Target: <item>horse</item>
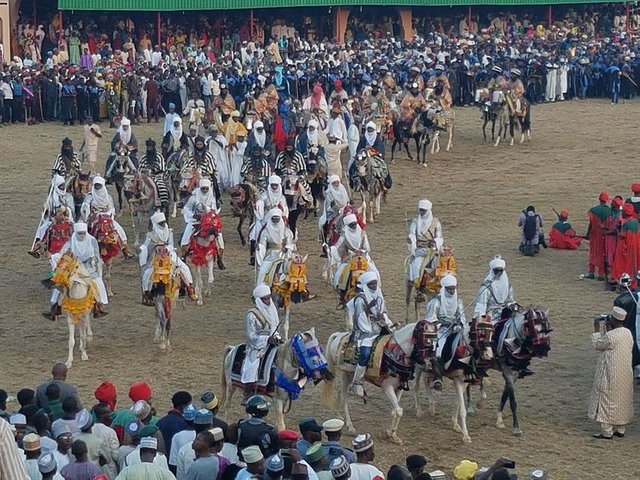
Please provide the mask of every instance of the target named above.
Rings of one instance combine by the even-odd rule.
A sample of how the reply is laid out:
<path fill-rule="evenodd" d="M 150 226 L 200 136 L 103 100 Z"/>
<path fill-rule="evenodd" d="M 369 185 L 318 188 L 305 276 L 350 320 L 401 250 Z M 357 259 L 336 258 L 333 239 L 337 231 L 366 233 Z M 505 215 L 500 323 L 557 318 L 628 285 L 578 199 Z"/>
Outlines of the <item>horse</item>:
<path fill-rule="evenodd" d="M 104 265 L 104 273 L 103 277 L 108 296 L 114 295 L 111 288 L 111 272 L 113 260 L 122 250 L 120 240 L 114 227 L 113 220 L 110 216 L 98 213 L 93 213 L 88 220 L 88 228 L 89 232 L 96 240 L 98 244 L 102 261 Z"/>
<path fill-rule="evenodd" d="M 406 280 L 406 298 L 405 321 L 409 323 L 409 311 L 413 289 L 416 288 L 416 294 L 414 300 L 415 320 L 418 321 L 418 304 L 427 301 L 438 293 L 440 289 L 440 280 L 448 273 L 455 274 L 456 268 L 456 264 L 451 247 L 444 245 L 441 252 L 431 248 L 426 249 L 423 259 L 424 268 L 422 276 L 416 286 L 414 281 Z M 405 261 L 405 271 L 408 271 L 412 258 L 410 255 Z"/>
<path fill-rule="evenodd" d="M 85 173 L 77 171 L 66 179 L 66 190 L 73 196 L 75 209 L 74 214 L 74 219 L 80 218 L 81 214 L 81 210 L 85 197 L 92 189 L 92 178 L 90 173 Z"/>
<path fill-rule="evenodd" d="M 438 101 L 437 103 L 427 109 L 427 122 L 425 122 L 428 126 L 428 130 L 431 135 L 431 148 L 430 153 L 434 155 L 440 152 L 440 133 L 443 131 L 448 133 L 448 141 L 445 150 L 449 152 L 453 144 L 453 140 L 455 113 L 453 109 L 445 110 Z"/>
<path fill-rule="evenodd" d="M 306 210 L 306 202 L 305 198 L 309 198 L 311 194 L 308 189 L 308 185 L 303 180 L 303 178 L 296 174 L 284 175 L 282 187 L 283 187 L 283 194 L 286 200 L 289 211 L 288 220 L 288 225 L 292 232 L 295 238 L 297 238 L 297 222 L 300 215 L 302 213 Z"/>
<path fill-rule="evenodd" d="M 328 167 L 325 158 L 316 154 L 315 155 L 310 152 L 309 156 L 306 160 L 307 168 L 307 182 L 310 188 L 310 193 L 313 200 L 313 205 L 312 209 L 306 209 L 304 218 L 307 219 L 311 210 L 313 210 L 314 216 L 317 216 L 317 212 L 318 204 L 324 202 L 324 192 L 327 185 L 327 177 Z"/>
<path fill-rule="evenodd" d="M 258 193 L 258 188 L 251 183 L 246 182 L 233 187 L 230 193 L 231 197 L 230 204 L 233 216 L 239 218 L 237 229 L 242 246 L 246 246 L 246 240 L 244 234 L 243 236 L 242 228 L 246 219 L 249 218 L 249 225 L 253 225 L 255 218 L 255 205 Z"/>
<path fill-rule="evenodd" d="M 299 254 L 288 251 L 281 260 L 274 262 L 270 273 L 265 279 L 267 284 L 270 284 L 275 305 L 279 308 L 283 308 L 284 312 L 283 324 L 284 338 L 288 339 L 290 321 L 291 305 L 303 302 L 309 298 L 307 274 L 307 267 L 306 263 L 308 255 L 303 256 Z"/>
<path fill-rule="evenodd" d="M 218 214 L 214 209 L 201 214 L 199 222 L 190 240 L 188 248 L 188 254 L 191 258 L 191 263 L 194 267 L 194 279 L 196 294 L 198 298 L 196 302 L 199 306 L 203 305 L 203 295 L 208 296 L 211 294 L 211 287 L 214 281 L 214 276 L 213 271 L 214 261 L 218 255 L 218 243 L 217 239 L 222 230 L 222 222 Z M 207 265 L 208 279 L 205 289 L 203 283 L 203 266 Z"/>
<path fill-rule="evenodd" d="M 380 205 L 383 194 L 387 189 L 386 183 L 388 179 L 388 168 L 384 160 L 375 149 L 370 148 L 359 151 L 349 171 L 349 183 L 352 191 L 360 193 L 364 210 L 369 207 L 369 216 L 364 215 L 368 223 L 374 223 L 374 216 L 380 215 Z"/>
<path fill-rule="evenodd" d="M 413 157 L 410 152 L 409 143 L 412 138 L 415 141 L 418 161 L 420 158 L 420 154 L 422 147 L 421 141 L 422 133 L 418 130 L 418 126 L 414 124 L 419 120 L 419 118 L 409 121 L 403 120 L 398 114 L 394 114 L 392 122 L 393 140 L 391 148 L 391 163 L 395 162 L 394 157 L 396 146 L 404 147 L 410 161 L 413 161 Z M 421 113 L 418 117 L 422 117 Z"/>
<path fill-rule="evenodd" d="M 127 200 L 131 217 L 135 241 L 135 246 L 140 246 L 140 232 L 146 231 L 150 220 L 150 216 L 157 210 L 163 210 L 167 215 L 168 203 L 168 197 L 167 192 L 159 192 L 156 187 L 156 184 L 151 177 L 136 172 L 133 176 L 125 176 L 124 188 L 125 196 Z M 146 216 L 146 223 L 143 222 Z"/>
<path fill-rule="evenodd" d="M 61 303 L 62 309 L 66 312 L 69 335 L 68 344 L 68 357 L 66 363 L 67 368 L 71 368 L 74 360 L 75 332 L 77 327 L 79 334 L 79 346 L 82 361 L 88 361 L 88 356 L 86 350 L 87 343 L 92 340 L 91 317 L 96 301 L 97 292 L 92 278 L 80 261 L 67 251 L 57 262 L 51 282 L 62 292 L 62 299 Z"/>
<path fill-rule="evenodd" d="M 463 434 L 463 442 L 471 442 L 466 423 L 467 409 L 464 396 L 464 386 L 469 368 L 464 359 L 472 356 L 475 360 L 475 367 L 481 377 L 486 375 L 487 370 L 494 369 L 501 373 L 505 382 L 497 414 L 496 427 L 504 430 L 503 412 L 508 399 L 513 418 L 513 436 L 523 436 L 523 431 L 518 421 L 515 388 L 516 372 L 520 379 L 533 358 L 542 358 L 547 356 L 551 346 L 550 327 L 547 311 L 540 307 L 532 306 L 522 310 L 519 305 L 513 304 L 503 310 L 500 320 L 494 326 L 489 317 L 472 321 L 470 328 L 470 346 L 464 345 L 459 334 L 454 332 L 448 337 L 440 364 L 443 375 L 453 380 L 456 391 L 453 420 L 454 430 Z M 425 384 L 433 385 L 437 377 L 433 367 L 417 371 L 415 393 L 416 405 L 421 374 L 425 373 Z M 481 393 L 485 397 L 482 381 L 480 381 Z M 470 399 L 469 386 L 466 393 Z M 432 362 L 439 361 L 432 357 Z M 435 364 L 427 362 L 427 366 Z"/>
<path fill-rule="evenodd" d="M 346 204 L 341 210 L 339 214 L 328 220 L 327 224 L 323 232 L 323 249 L 326 255 L 326 260 L 322 275 L 323 279 L 327 280 L 330 284 L 335 273 L 336 262 L 332 262 L 332 255 L 329 254 L 330 250 L 338 241 L 342 233 L 344 227 L 343 222 L 343 218 L 352 213 L 356 215 L 358 223 L 363 230 L 366 228 L 366 220 L 363 214 L 363 209 L 352 204 Z"/>
<path fill-rule="evenodd" d="M 198 169 L 193 167 L 189 161 L 189 155 L 187 150 L 180 150 L 168 156 L 167 163 L 167 170 L 170 195 L 173 206 L 171 213 L 171 218 L 176 218 L 178 208 L 182 208 L 194 190 L 198 187 L 200 176 Z"/>
<path fill-rule="evenodd" d="M 425 361 L 422 357 L 424 350 L 422 337 L 413 335 L 416 333 L 416 323 L 411 323 L 400 328 L 390 335 L 381 335 L 374 344 L 365 377 L 367 382 L 382 389 L 392 404 L 392 420 L 390 428 L 385 431 L 387 438 L 399 445 L 403 445 L 403 441 L 397 434 L 398 425 L 403 415 L 403 410 L 400 404 L 401 395 L 403 390 L 407 389 L 407 382 L 412 378 L 414 367 Z M 341 381 L 341 392 L 340 396 L 346 425 L 350 433 L 356 433 L 350 414 L 347 396 L 348 387 L 354 372 L 358 354 L 357 349 L 351 340 L 351 332 L 336 332 L 331 335 L 327 343 L 326 354 L 329 368 L 340 373 Z M 326 407 L 330 408 L 331 402 L 334 396 L 333 382 L 325 382 L 323 389 L 323 398 Z"/>
<path fill-rule="evenodd" d="M 275 405 L 276 427 L 280 430 L 285 429 L 284 416 L 289 411 L 292 401 L 297 399 L 308 381 L 312 380 L 316 384 L 322 380 L 329 381 L 333 380 L 333 375 L 329 368 L 313 329 L 294 335 L 291 339 L 275 347 L 270 347 L 262 358 L 259 369 L 260 373 L 255 392 L 271 396 Z M 242 364 L 246 350 L 246 346 L 242 344 L 234 346 L 226 346 L 223 357 L 223 369 L 221 381 L 222 393 L 222 404 L 225 408 L 225 419 L 228 415 L 228 407 L 237 388 L 244 389 L 244 385 L 240 382 Z M 289 409 L 285 410 L 286 403 L 290 404 Z"/>
<path fill-rule="evenodd" d="M 134 164 L 131 159 L 128 149 L 124 146 L 120 146 L 114 153 L 111 165 L 105 175 L 107 180 L 115 185 L 116 187 L 118 197 L 119 211 L 122 211 L 123 205 L 123 191 L 125 184 L 125 177 L 130 177 L 136 169 Z"/>
<path fill-rule="evenodd" d="M 172 310 L 178 295 L 182 279 L 177 266 L 177 258 L 174 258 L 176 252 L 170 251 L 165 245 L 157 245 L 154 250 L 152 260 L 151 287 L 151 294 L 155 311 L 156 321 L 156 326 L 154 342 L 159 342 L 160 351 L 164 353 L 171 350 L 170 336 L 171 328 Z"/>
<path fill-rule="evenodd" d="M 481 110 L 483 122 L 482 127 L 484 142 L 487 142 L 486 126 L 491 122 L 491 140 L 496 146 L 499 142 L 499 138 L 503 131 L 506 136 L 506 127 L 508 124 L 508 114 L 506 110 L 505 92 L 501 90 L 494 91 L 490 96 L 489 88 L 484 88 L 476 90 L 476 101 L 479 105 Z M 495 134 L 495 126 L 497 121 L 499 125 L 499 132 L 497 140 Z"/>
<path fill-rule="evenodd" d="M 514 145 L 514 131 L 517 126 L 521 133 L 520 144 L 524 143 L 526 133 L 529 141 L 531 138 L 531 134 L 530 105 L 524 96 L 517 96 L 513 90 L 509 90 L 506 95 L 506 100 L 509 116 L 510 147 Z"/>

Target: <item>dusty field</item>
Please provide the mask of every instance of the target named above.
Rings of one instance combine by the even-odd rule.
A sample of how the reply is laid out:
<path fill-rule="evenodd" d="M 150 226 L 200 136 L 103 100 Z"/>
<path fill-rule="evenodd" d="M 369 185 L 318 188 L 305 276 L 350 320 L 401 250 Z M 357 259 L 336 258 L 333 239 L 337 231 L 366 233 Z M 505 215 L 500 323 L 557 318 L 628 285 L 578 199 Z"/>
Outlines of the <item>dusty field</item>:
<path fill-rule="evenodd" d="M 613 296 L 598 283 L 577 278 L 586 269 L 586 246 L 574 252 L 544 250 L 536 259 L 522 257 L 517 250 L 519 234 L 516 224 L 520 210 L 533 203 L 551 226 L 554 216 L 551 209 L 569 208 L 575 229 L 582 234 L 586 229 L 586 210 L 591 207 L 601 189 L 626 196 L 631 181 L 639 180 L 630 173 L 637 164 L 635 141 L 639 102 L 611 106 L 607 103 L 592 101 L 538 106 L 533 113 L 534 136 L 530 144 L 519 146 L 483 146 L 477 109 L 458 110 L 454 151 L 431 158 L 428 170 L 400 158 L 392 168 L 395 182 L 380 220 L 368 230 L 392 318 L 404 320 L 405 217 L 411 217 L 419 197 L 429 197 L 444 227 L 446 241 L 454 247 L 459 266 L 460 292 L 466 305 L 473 299 L 492 255 L 499 253 L 505 257 L 518 300 L 523 304 L 538 304 L 549 308 L 554 332 L 550 358 L 532 364 L 537 374 L 518 384 L 519 409 L 525 436 L 519 439 L 493 426 L 502 379 L 492 373 L 486 407 L 468 421 L 473 443 L 465 446 L 450 427 L 451 384 L 447 383 L 437 416 L 416 420 L 409 396 L 404 398 L 405 415 L 399 432 L 408 442 L 403 449 L 382 440 L 383 428 L 387 427 L 389 405 L 381 392 L 369 387 L 370 405 L 353 407 L 356 428 L 375 434 L 379 464 L 385 468 L 412 453 L 422 453 L 430 459 L 430 467 L 449 471 L 464 457 L 486 465 L 502 454 L 517 460 L 517 472 L 524 476 L 531 467 L 543 467 L 551 471 L 554 479 L 607 477 L 625 479 L 640 479 L 640 465 L 635 461 L 640 429 L 632 424 L 625 439 L 606 443 L 589 438 L 598 427 L 586 418 L 586 407 L 596 356 L 588 340 L 594 315 L 609 310 Z M 105 378 L 117 384 L 123 406 L 128 403 L 127 392 L 129 382 L 150 380 L 159 412 L 167 409 L 172 391 L 185 388 L 198 395 L 207 388 L 219 389 L 222 347 L 243 340 L 243 313 L 249 305 L 253 271 L 247 264 L 248 251 L 241 247 L 225 203 L 226 271 L 217 273 L 214 294 L 201 309 L 192 304 L 175 312 L 172 354 L 162 355 L 153 343 L 153 311 L 140 305 L 137 263 L 116 262 L 110 315 L 94 323 L 95 339 L 89 350 L 90 361 L 75 363 L 68 379 L 78 386 L 86 404 L 90 404 L 93 390 Z M 81 127 L 37 126 L 0 128 L 4 171 L 0 230 L 2 275 L 0 341 L 2 356 L 0 385 L 13 395 L 21 386 L 33 386 L 49 376 L 51 362 L 67 358 L 67 330 L 65 322 L 50 323 L 39 315 L 48 306 L 47 295 L 38 282 L 48 268 L 45 260 L 36 261 L 26 254 L 36 227 L 49 180 L 49 169 L 63 136 L 70 136 L 78 149 L 82 139 Z M 310 255 L 310 280 L 318 299 L 294 309 L 292 330 L 315 326 L 323 343 L 333 331 L 343 329 L 334 294 L 321 282 L 315 220 L 302 222 L 299 250 Z M 323 409 L 317 389 L 310 388 L 295 405 L 286 423 L 295 428 L 297 418 L 312 414 L 323 420 L 340 413 Z M 162 124 L 133 128 L 141 146 L 150 135 L 158 138 Z M 102 164 L 113 132 L 103 125 L 106 134 L 101 146 Z M 237 419 L 242 412 L 238 404 L 232 406 L 229 419 Z M 131 232 L 130 220 L 124 218 L 121 223 Z M 177 233 L 182 229 L 182 220 L 173 225 Z"/>

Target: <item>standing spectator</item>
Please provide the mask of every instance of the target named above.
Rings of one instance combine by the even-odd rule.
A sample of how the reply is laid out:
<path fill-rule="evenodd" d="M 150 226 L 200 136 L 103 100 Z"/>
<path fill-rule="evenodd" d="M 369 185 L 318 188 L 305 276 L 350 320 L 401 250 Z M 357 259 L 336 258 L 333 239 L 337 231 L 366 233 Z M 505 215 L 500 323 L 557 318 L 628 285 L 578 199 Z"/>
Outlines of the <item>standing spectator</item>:
<path fill-rule="evenodd" d="M 58 472 L 58 467 L 54 457 L 52 453 L 44 453 L 38 460 L 38 467 L 43 480 L 64 480 L 62 476 Z"/>
<path fill-rule="evenodd" d="M 10 83 L 10 76 L 5 76 L 3 80 L 0 80 L 0 91 L 2 92 L 3 114 L 3 119 L 2 117 L 4 123 L 14 122 L 13 103 L 13 90 Z"/>
<path fill-rule="evenodd" d="M 70 450 L 72 443 L 72 434 L 67 424 L 59 424 L 52 428 L 52 435 L 57 444 L 57 448 L 51 452 L 56 460 L 58 471 L 60 471 L 71 461 Z"/>
<path fill-rule="evenodd" d="M 6 404 L 8 396 L 6 391 L 2 389 L 0 389 L 0 418 L 5 420 L 8 421 L 9 419 L 9 415 L 6 410 L 7 406 Z"/>
<path fill-rule="evenodd" d="M 67 376 L 68 370 L 65 364 L 57 361 L 52 368 L 52 379 L 43 383 L 36 388 L 36 404 L 41 408 L 46 408 L 48 404 L 48 399 L 46 395 L 46 389 L 51 383 L 59 386 L 60 394 L 59 398 L 63 401 L 67 396 L 73 396 L 77 401 L 79 407 L 81 407 L 76 387 L 69 383 L 67 383 Z"/>
<path fill-rule="evenodd" d="M 16 444 L 10 424 L 2 418 L 0 418 L 0 479 L 5 480 L 30 480 L 25 467 L 22 456 Z"/>
<path fill-rule="evenodd" d="M 81 440 L 86 444 L 89 461 L 100 468 L 111 460 L 109 452 L 102 438 L 96 435 L 92 432 L 93 422 L 93 417 L 88 411 L 83 409 L 77 416 L 77 423 L 80 431 L 73 434 L 73 441 Z"/>
<path fill-rule="evenodd" d="M 101 475 L 100 469 L 95 465 L 89 461 L 87 445 L 81 440 L 77 440 L 72 443 L 71 450 L 76 462 L 70 463 L 61 469 L 61 473 L 65 480 L 94 480 L 96 476 Z"/>
<path fill-rule="evenodd" d="M 374 443 L 370 434 L 360 434 L 354 438 L 352 443 L 356 456 L 356 462 L 351 465 L 351 473 L 350 480 L 384 480 L 385 476 L 378 468 L 371 464 L 375 458 L 374 447 Z"/>
<path fill-rule="evenodd" d="M 599 318 L 594 321 L 594 332 L 591 336 L 592 344 L 596 351 L 601 352 L 597 362 L 593 385 L 590 398 L 588 414 L 591 419 L 600 423 L 601 433 L 592 435 L 599 439 L 610 439 L 614 436 L 625 437 L 625 427 L 633 417 L 633 378 L 632 359 L 633 339 L 631 331 L 623 327 L 627 312 L 619 307 L 613 307 L 612 313 L 607 317 L 607 323 L 611 330 L 607 331 L 607 325 Z"/>
<path fill-rule="evenodd" d="M 96 420 L 91 433 L 101 439 L 108 455 L 106 459 L 108 461 L 102 466 L 102 470 L 111 480 L 117 476 L 117 463 L 119 459 L 119 450 L 120 444 L 116 433 L 110 426 L 112 410 L 108 404 L 100 403 L 93 407 L 93 414 Z"/>
<path fill-rule="evenodd" d="M 25 462 L 27 473 L 31 480 L 41 480 L 42 476 L 38 467 L 38 459 L 41 453 L 41 447 L 40 436 L 34 433 L 30 433 L 23 438 L 23 448 L 25 455 Z"/>
<path fill-rule="evenodd" d="M 20 122 L 24 122 L 24 91 L 22 81 L 17 75 L 11 82 L 11 86 L 13 94 L 13 108 L 12 106 L 13 114 L 12 123 Z"/>
<path fill-rule="evenodd" d="M 76 90 L 74 85 L 70 83 L 69 77 L 64 77 L 62 81 L 61 98 L 61 109 L 60 118 L 65 126 L 74 125 L 76 116 L 75 113 L 75 104 Z"/>
<path fill-rule="evenodd" d="M 173 395 L 172 400 L 173 408 L 162 418 L 158 421 L 157 426 L 162 433 L 167 452 L 171 452 L 172 440 L 175 434 L 188 428 L 188 424 L 183 415 L 183 411 L 192 403 L 192 397 L 190 393 L 186 391 L 178 391 Z M 175 469 L 171 471 L 175 474 Z"/>

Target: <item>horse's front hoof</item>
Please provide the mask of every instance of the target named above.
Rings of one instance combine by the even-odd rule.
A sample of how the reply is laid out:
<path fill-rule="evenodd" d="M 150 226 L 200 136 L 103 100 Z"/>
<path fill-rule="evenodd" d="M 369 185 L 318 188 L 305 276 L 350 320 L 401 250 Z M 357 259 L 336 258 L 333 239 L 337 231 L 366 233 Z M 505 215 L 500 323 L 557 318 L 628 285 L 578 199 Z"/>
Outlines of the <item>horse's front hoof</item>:
<path fill-rule="evenodd" d="M 396 433 L 390 430 L 385 431 L 387 439 L 396 444 L 396 445 L 403 446 L 404 444 L 403 440 L 399 437 L 398 437 Z"/>
<path fill-rule="evenodd" d="M 196 300 L 196 305 L 199 306 L 203 306 L 203 300 L 200 298 L 198 298 L 197 302 Z"/>
<path fill-rule="evenodd" d="M 513 435 L 516 437 L 522 437 L 524 434 L 521 428 L 519 427 L 513 429 Z"/>
<path fill-rule="evenodd" d="M 458 423 L 454 423 L 453 427 L 453 431 L 457 433 L 461 433 L 463 431 Z"/>
<path fill-rule="evenodd" d="M 501 429 L 505 429 L 505 425 L 502 419 L 498 419 L 496 423 L 496 428 Z"/>
<path fill-rule="evenodd" d="M 422 409 L 418 407 L 417 409 L 416 407 L 416 417 L 419 418 L 423 417 L 424 415 L 424 413 Z"/>
<path fill-rule="evenodd" d="M 82 361 L 87 361 L 89 357 L 88 356 L 86 353 L 82 353 L 81 357 Z"/>
<path fill-rule="evenodd" d="M 464 444 L 469 444 L 471 443 L 471 439 L 469 435 L 465 435 L 467 436 L 463 436 L 462 440 Z"/>
<path fill-rule="evenodd" d="M 73 364 L 73 362 L 66 362 L 65 365 L 67 368 L 67 369 L 71 369 Z"/>

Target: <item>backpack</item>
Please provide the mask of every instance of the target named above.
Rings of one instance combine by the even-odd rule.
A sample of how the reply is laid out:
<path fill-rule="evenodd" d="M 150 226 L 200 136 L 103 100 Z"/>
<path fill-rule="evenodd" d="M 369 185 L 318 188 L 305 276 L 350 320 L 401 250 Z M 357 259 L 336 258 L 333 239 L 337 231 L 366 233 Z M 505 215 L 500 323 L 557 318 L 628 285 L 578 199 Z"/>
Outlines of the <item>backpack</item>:
<path fill-rule="evenodd" d="M 537 228 L 538 220 L 539 215 L 535 214 L 533 215 L 526 215 L 526 216 L 523 228 L 523 232 L 525 240 L 529 242 L 533 240 L 537 234 L 538 226 Z"/>

